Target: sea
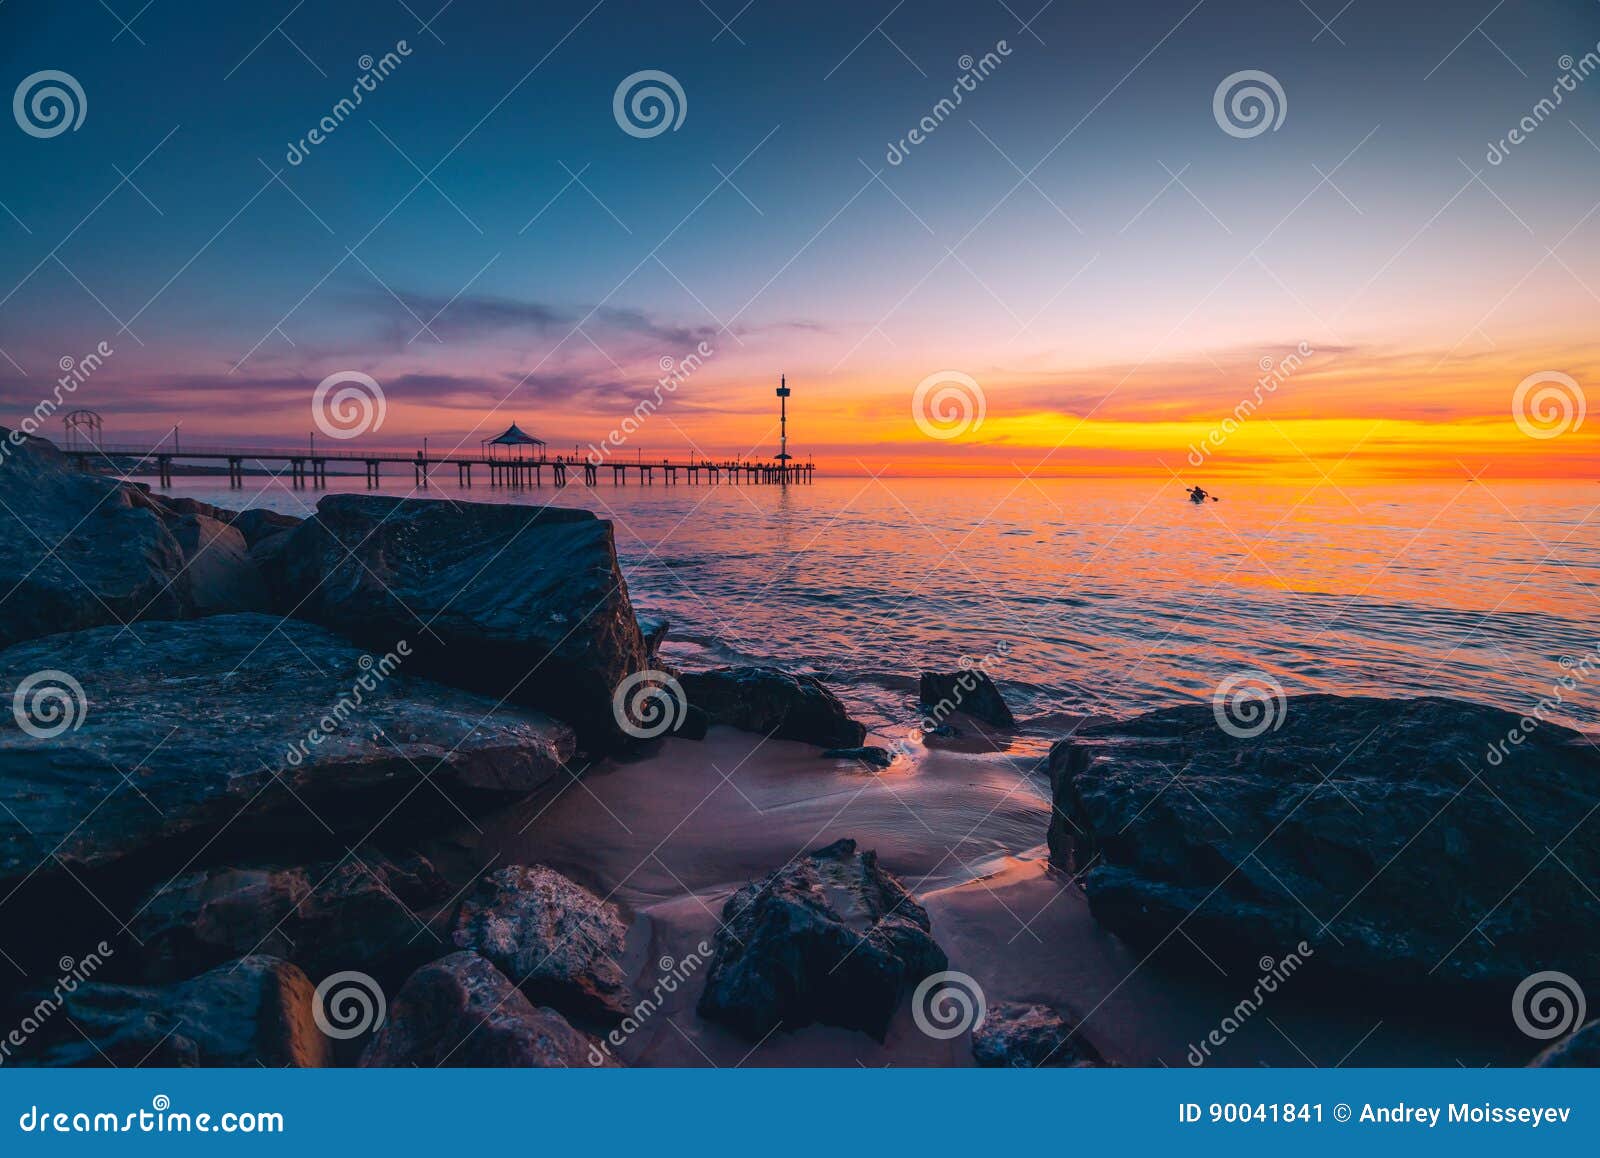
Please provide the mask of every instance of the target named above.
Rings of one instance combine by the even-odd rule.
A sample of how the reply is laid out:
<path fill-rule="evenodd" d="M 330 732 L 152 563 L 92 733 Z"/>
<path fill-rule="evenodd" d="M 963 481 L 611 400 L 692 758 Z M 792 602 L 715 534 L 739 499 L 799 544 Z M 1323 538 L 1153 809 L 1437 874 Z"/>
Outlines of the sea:
<path fill-rule="evenodd" d="M 635 608 L 672 623 L 664 657 L 677 665 L 776 664 L 822 676 L 881 732 L 915 726 L 918 673 L 979 665 L 998 683 L 1026 731 L 1044 736 L 1064 718 L 1130 715 L 1153 707 L 1216 697 L 1221 686 L 1257 688 L 1266 696 L 1319 692 L 1397 696 L 1442 695 L 1484 702 L 1590 731 L 1600 727 L 1600 493 L 1593 482 L 1442 481 L 1385 483 L 1216 484 L 1214 502 L 1193 505 L 1178 482 L 1159 479 L 820 477 L 811 485 L 614 485 L 526 488 L 459 487 L 452 472 L 419 491 L 410 479 L 385 479 L 380 493 L 430 499 L 585 508 L 614 523 L 617 550 Z M 262 506 L 306 516 L 323 493 L 366 492 L 363 478 L 330 476 L 328 491 L 292 490 L 285 479 L 246 477 L 244 490 L 229 490 L 224 480 L 194 476 L 177 478 L 173 492 L 229 507 Z"/>

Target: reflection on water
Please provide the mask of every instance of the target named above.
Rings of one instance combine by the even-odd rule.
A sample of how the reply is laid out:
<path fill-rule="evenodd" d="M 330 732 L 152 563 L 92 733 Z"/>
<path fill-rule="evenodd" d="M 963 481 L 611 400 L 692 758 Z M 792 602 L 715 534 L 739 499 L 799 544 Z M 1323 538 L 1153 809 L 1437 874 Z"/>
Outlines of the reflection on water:
<path fill-rule="evenodd" d="M 1596 653 L 1600 525 L 1586 525 L 1598 501 L 1592 484 L 1492 483 L 1219 487 L 1223 501 L 1194 507 L 1174 480 L 836 479 L 805 487 L 613 487 L 464 492 L 442 478 L 430 497 L 585 506 L 616 523 L 618 549 L 635 603 L 674 621 L 668 655 L 686 663 L 779 661 L 813 670 L 850 688 L 880 726 L 909 721 L 917 671 L 991 653 L 1003 640 L 1010 650 L 990 668 L 1024 715 L 1124 712 L 1210 693 L 1220 679 L 1247 667 L 1269 674 L 1289 692 L 1444 693 L 1529 711 L 1567 672 L 1560 661 Z M 251 478 L 241 493 L 208 479 L 179 479 L 177 491 L 226 505 L 266 505 L 303 515 L 318 496 Z M 1587 727 L 1600 725 L 1595 690 L 1579 685 L 1552 714 Z M 362 490 L 360 478 L 330 480 L 335 490 Z M 410 494 L 410 485 L 390 480 L 382 494 Z"/>

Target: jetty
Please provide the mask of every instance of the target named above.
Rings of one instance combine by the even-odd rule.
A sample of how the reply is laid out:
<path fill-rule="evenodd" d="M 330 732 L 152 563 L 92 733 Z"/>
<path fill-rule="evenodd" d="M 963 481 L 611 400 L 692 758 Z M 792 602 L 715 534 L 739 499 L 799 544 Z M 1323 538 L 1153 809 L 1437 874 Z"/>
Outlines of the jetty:
<path fill-rule="evenodd" d="M 637 455 L 631 461 L 580 455 L 509 455 L 351 450 L 249 448 L 208 445 L 180 447 L 166 443 L 155 446 L 108 444 L 65 446 L 61 451 L 87 470 L 106 468 L 129 475 L 154 474 L 163 488 L 172 485 L 174 463 L 226 464 L 230 488 L 243 489 L 247 468 L 258 468 L 273 474 L 286 474 L 294 489 L 325 489 L 332 463 L 337 476 L 357 473 L 337 468 L 362 464 L 368 489 L 378 489 L 386 466 L 402 472 L 409 466 L 415 487 L 429 488 L 434 472 L 454 470 L 457 484 L 470 489 L 476 480 L 495 487 L 563 487 L 578 481 L 593 488 L 606 478 L 613 486 L 646 485 L 770 485 L 811 484 L 816 473 L 814 461 L 699 458 L 653 459 Z"/>
<path fill-rule="evenodd" d="M 438 471 L 447 475 L 453 467 L 458 487 L 471 488 L 479 480 L 494 488 L 561 487 L 578 482 L 594 488 L 606 477 L 612 486 L 643 485 L 785 485 L 813 483 L 816 470 L 815 461 L 790 455 L 787 442 L 787 401 L 792 392 L 780 376 L 780 441 L 777 455 L 766 458 L 743 456 L 719 458 L 698 453 L 655 458 L 638 448 L 629 457 L 622 446 L 610 443 L 567 455 L 550 453 L 548 444 L 514 422 L 500 435 L 480 440 L 477 451 L 430 452 L 425 437 L 421 448 L 411 451 L 352 447 L 347 438 L 333 434 L 333 449 L 310 433 L 305 448 L 233 446 L 184 440 L 177 425 L 154 446 L 105 442 L 101 415 L 89 410 L 76 410 L 64 416 L 66 436 L 62 452 L 85 470 L 99 470 L 126 475 L 155 475 L 161 487 L 171 487 L 176 463 L 225 465 L 230 488 L 243 489 L 247 470 L 288 477 L 293 489 L 326 489 L 331 463 L 336 477 L 355 475 L 354 465 L 361 464 L 368 490 L 380 488 L 385 466 L 402 473 L 409 467 L 415 488 L 427 489 Z"/>

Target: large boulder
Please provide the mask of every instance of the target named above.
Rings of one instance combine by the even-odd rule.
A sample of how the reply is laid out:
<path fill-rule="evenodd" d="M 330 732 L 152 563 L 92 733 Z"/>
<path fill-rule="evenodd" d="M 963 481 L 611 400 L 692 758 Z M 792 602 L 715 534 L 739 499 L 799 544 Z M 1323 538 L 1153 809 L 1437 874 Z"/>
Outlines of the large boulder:
<path fill-rule="evenodd" d="M 0 651 L 0 690 L 8 700 L 21 693 L 30 727 L 24 729 L 9 711 L 0 715 L 0 886 L 59 866 L 97 870 L 157 851 L 204 847 L 225 826 L 233 849 L 253 834 L 290 827 L 320 837 L 333 830 L 366 832 L 402 799 L 420 790 L 432 816 L 452 824 L 470 802 L 527 795 L 558 774 L 575 749 L 571 729 L 547 717 L 419 679 L 397 650 L 373 658 L 317 626 L 260 615 L 226 615 L 190 622 L 141 622 L 135 632 L 110 627 L 53 636 Z"/>
<path fill-rule="evenodd" d="M 0 648 L 45 634 L 149 617 L 168 618 L 184 614 L 183 553 L 162 517 L 136 488 L 81 472 L 49 442 L 0 428 L 0 593 Z"/>
<path fill-rule="evenodd" d="M 854 748 L 864 743 L 866 728 L 850 717 L 842 702 L 814 675 L 790 673 L 770 667 L 728 667 L 679 675 L 678 679 L 690 707 L 703 712 L 710 722 L 779 739 L 800 741 L 828 748 Z"/>
<path fill-rule="evenodd" d="M 234 529 L 240 532 L 249 548 L 253 548 L 265 539 L 294 529 L 302 523 L 302 519 L 265 508 L 253 508 L 246 511 L 228 514 L 227 520 Z"/>
<path fill-rule="evenodd" d="M 461 903 L 453 938 L 457 947 L 476 951 L 505 973 L 534 1003 L 551 1005 L 573 1017 L 609 1022 L 619 1021 L 629 1009 L 627 982 L 620 965 L 627 930 L 615 906 L 600 900 L 593 893 L 545 866 L 513 866 L 499 869 L 482 878 Z"/>
<path fill-rule="evenodd" d="M 919 699 L 923 712 L 937 725 L 953 712 L 961 712 L 974 719 L 1005 729 L 1015 729 L 1015 719 L 997 687 L 987 673 L 975 666 L 955 672 L 946 673 L 927 671 L 921 673 L 919 684 Z"/>
<path fill-rule="evenodd" d="M 1289 698 L 1267 715 L 1234 723 L 1220 706 L 1196 705 L 1151 712 L 1128 721 L 1087 725 L 1050 752 L 1054 805 L 1048 838 L 1054 863 L 1083 870 L 1090 909 L 1101 922 L 1141 946 L 1161 944 L 1179 927 L 1208 953 L 1242 962 L 1281 956 L 1304 939 L 1315 955 L 1312 966 L 1395 988 L 1461 983 L 1493 988 L 1501 1001 L 1520 978 L 1551 967 L 1574 974 L 1586 988 L 1600 981 L 1600 903 L 1590 883 L 1600 879 L 1600 751 L 1574 731 L 1497 709 L 1438 697 L 1407 700 L 1313 695 Z"/>
<path fill-rule="evenodd" d="M 232 512 L 190 499 L 155 496 L 144 485 L 125 483 L 82 471 L 49 441 L 0 429 L 0 648 L 47 634 L 146 619 L 169 619 L 265 607 L 266 594 L 260 577 L 230 523 L 243 518 L 285 520 L 285 516 Z"/>
<path fill-rule="evenodd" d="M 315 978 L 350 967 L 374 973 L 415 967 L 437 943 L 436 935 L 425 931 L 425 914 L 455 891 L 424 857 L 412 857 L 396 862 L 363 848 L 332 864 L 283 868 L 210 868 L 187 873 L 151 892 L 139 906 L 129 928 L 139 942 L 142 973 L 148 980 L 168 980 L 190 975 L 242 954 L 264 953 L 294 961 Z"/>
<path fill-rule="evenodd" d="M 697 1011 L 705 1018 L 722 1023 L 751 1040 L 761 1040 L 776 1029 L 796 1030 L 815 1022 L 860 1030 L 881 1041 L 903 996 L 922 978 L 946 968 L 947 956 L 932 937 L 929 917 L 893 876 L 880 867 L 875 852 L 858 852 L 854 840 L 843 839 L 809 854 L 733 894 L 724 905 L 712 963 Z"/>
<path fill-rule="evenodd" d="M 31 1013 L 42 1029 L 38 1053 L 23 1052 L 22 1060 L 50 1066 L 246 1067 L 319 1067 L 329 1064 L 329 1040 L 317 1027 L 314 1012 L 314 986 L 296 965 L 269 956 L 252 955 L 219 967 L 189 981 L 169 986 L 147 987 L 88 982 L 60 995 L 59 1005 L 41 1017 L 43 1007 L 56 999 L 47 996 Z"/>
<path fill-rule="evenodd" d="M 266 611 L 269 605 L 267 587 L 256 565 L 251 559 L 245 536 L 229 524 L 202 514 L 180 516 L 170 528 L 185 560 L 184 577 L 189 595 L 189 610 L 196 616 L 245 611 Z"/>
<path fill-rule="evenodd" d="M 386 1021 L 362 1054 L 360 1065 L 370 1067 L 575 1067 L 590 1064 L 591 1055 L 600 1053 L 592 1040 L 574 1028 L 554 1010 L 535 1007 L 501 972 L 478 954 L 463 950 L 424 966 L 410 976 L 390 1006 Z"/>
<path fill-rule="evenodd" d="M 988 1007 L 985 1017 L 973 1030 L 972 1048 L 975 1061 L 981 1066 L 1006 1068 L 1079 1067 L 1103 1064 L 1099 1053 L 1052 1009 L 1039 1004 L 1003 1003 Z"/>
<path fill-rule="evenodd" d="M 574 725 L 584 743 L 604 747 L 625 741 L 613 713 L 612 696 L 623 679 L 648 667 L 644 643 L 616 557 L 611 523 L 576 509 L 450 502 L 361 495 L 333 495 L 320 500 L 316 516 L 299 526 L 272 556 L 271 569 L 282 611 L 332 626 L 374 647 L 407 638 L 415 652 L 414 668 L 448 682 L 548 712 Z"/>

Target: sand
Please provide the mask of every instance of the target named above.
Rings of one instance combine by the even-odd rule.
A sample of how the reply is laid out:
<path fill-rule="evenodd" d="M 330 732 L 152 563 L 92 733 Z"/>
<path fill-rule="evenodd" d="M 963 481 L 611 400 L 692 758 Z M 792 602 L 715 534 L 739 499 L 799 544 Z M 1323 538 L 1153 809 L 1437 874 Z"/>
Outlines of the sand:
<path fill-rule="evenodd" d="M 617 903 L 631 924 L 625 965 L 641 998 L 658 995 L 616 1053 L 630 1065 L 971 1065 L 970 1035 L 940 1042 L 920 1032 L 904 1002 L 882 1044 L 861 1033 L 825 1027 L 779 1032 L 756 1045 L 699 1019 L 694 1012 L 705 968 L 697 949 L 712 940 L 721 906 L 730 893 L 810 850 L 847 835 L 873 850 L 925 906 L 953 968 L 974 976 L 988 1001 L 1041 1002 L 1072 1020 L 1104 1056 L 1118 1064 L 1187 1066 L 1192 1050 L 1252 991 L 1256 976 L 1229 976 L 1197 954 L 1175 967 L 1137 952 L 1097 926 L 1077 885 L 1045 861 L 1048 790 L 1038 770 L 1039 739 L 1024 737 L 1002 752 L 923 750 L 882 773 L 818 756 L 818 749 L 718 728 L 703 743 L 668 738 L 653 755 L 629 763 L 599 762 L 559 789 L 458 833 L 439 856 L 462 874 L 493 864 L 546 863 Z M 1213 1065 L 1443 1065 L 1522 1064 L 1523 1044 L 1373 1002 L 1370 1008 L 1338 1006 L 1289 986 L 1270 996 L 1206 1061 Z"/>

